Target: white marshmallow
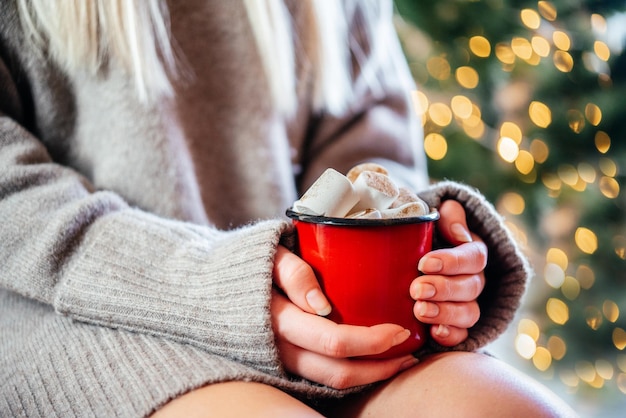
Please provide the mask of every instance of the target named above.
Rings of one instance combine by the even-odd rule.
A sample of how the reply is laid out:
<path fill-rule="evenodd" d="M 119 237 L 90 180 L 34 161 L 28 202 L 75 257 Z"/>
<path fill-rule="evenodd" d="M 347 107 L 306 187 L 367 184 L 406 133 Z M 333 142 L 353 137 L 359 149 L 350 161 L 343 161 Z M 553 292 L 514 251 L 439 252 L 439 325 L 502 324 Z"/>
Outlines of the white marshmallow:
<path fill-rule="evenodd" d="M 359 196 L 354 189 L 353 184 L 343 175 L 330 167 L 315 181 L 299 200 L 294 203 L 292 208 L 295 212 L 317 216 L 340 217 L 345 217 L 359 199 Z"/>
<path fill-rule="evenodd" d="M 350 169 L 346 175 L 347 178 L 353 183 L 363 171 L 371 171 L 380 173 L 385 175 L 389 174 L 387 170 L 382 166 L 376 163 L 373 163 L 365 163 L 359 164 Z"/>
<path fill-rule="evenodd" d="M 399 193 L 398 187 L 395 184 L 389 177 L 383 174 L 371 171 L 362 171 L 354 182 L 354 187 L 360 199 L 351 212 L 361 211 L 372 208 L 382 210 L 388 208 L 391 203 L 395 200 Z"/>
<path fill-rule="evenodd" d="M 357 219 L 381 219 L 382 217 L 381 211 L 380 211 L 376 209 L 368 209 L 361 211 L 352 213 L 347 216 L 348 218 Z"/>
<path fill-rule="evenodd" d="M 395 208 L 411 202 L 419 202 L 422 200 L 411 190 L 406 187 L 400 186 L 399 189 L 399 195 L 390 206 L 390 208 Z"/>
<path fill-rule="evenodd" d="M 429 212 L 429 209 L 425 202 L 421 201 L 415 202 L 410 202 L 398 207 L 386 209 L 381 211 L 382 219 L 400 218 L 415 217 L 425 215 Z"/>

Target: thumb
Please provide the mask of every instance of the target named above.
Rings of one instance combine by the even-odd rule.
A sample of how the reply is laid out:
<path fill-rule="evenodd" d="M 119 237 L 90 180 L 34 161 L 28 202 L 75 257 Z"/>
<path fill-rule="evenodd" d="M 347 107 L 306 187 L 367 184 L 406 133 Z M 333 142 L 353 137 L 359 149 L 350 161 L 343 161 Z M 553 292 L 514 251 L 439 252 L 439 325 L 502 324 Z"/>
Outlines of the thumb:
<path fill-rule="evenodd" d="M 445 200 L 439 208 L 440 218 L 437 225 L 439 232 L 445 240 L 454 245 L 470 242 L 473 240 L 467 225 L 465 208 L 457 201 L 453 200 Z"/>
<path fill-rule="evenodd" d="M 329 314 L 331 310 L 331 306 L 321 289 L 313 270 L 308 264 L 295 254 L 291 252 L 284 247 L 279 245 L 275 256 L 273 272 L 273 278 L 274 284 L 284 292 L 290 301 L 306 312 L 313 313 L 318 315 L 325 316 Z"/>

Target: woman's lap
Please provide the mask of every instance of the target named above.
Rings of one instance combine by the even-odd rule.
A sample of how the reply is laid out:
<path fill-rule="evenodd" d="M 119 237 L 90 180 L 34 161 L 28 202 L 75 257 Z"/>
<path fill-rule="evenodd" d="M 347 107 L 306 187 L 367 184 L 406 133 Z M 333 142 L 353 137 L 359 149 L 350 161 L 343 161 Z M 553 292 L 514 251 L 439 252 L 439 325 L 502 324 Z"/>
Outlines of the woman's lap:
<path fill-rule="evenodd" d="M 320 413 L 326 416 L 349 417 L 374 416 L 412 417 L 416 416 L 447 417 L 531 416 L 536 417 L 561 417 L 576 416 L 569 407 L 546 388 L 513 368 L 494 358 L 476 353 L 450 352 L 431 355 L 423 359 L 419 364 L 388 381 L 383 382 L 364 392 L 327 402 Z M 280 390 L 260 383 L 238 382 L 229 382 L 207 386 L 187 394 L 173 401 L 155 415 L 159 417 L 174 416 L 246 416 L 297 417 L 319 416 L 314 410 Z"/>
<path fill-rule="evenodd" d="M 415 366 L 392 379 L 377 386 L 368 391 L 343 400 L 326 412 L 328 416 L 346 417 L 375 416 L 412 417 L 418 416 L 439 417 L 504 417 L 508 416 L 559 417 L 577 416 L 570 408 L 547 388 L 503 362 L 483 354 L 462 352 L 447 352 L 428 356 Z"/>
<path fill-rule="evenodd" d="M 228 418 L 251 417 L 267 418 L 320 417 L 321 415 L 309 407 L 284 392 L 265 384 L 252 382 L 234 381 L 209 385 L 190 392 L 170 402 L 154 414 L 152 418 L 170 418 L 185 417 L 189 418 L 212 417 Z"/>

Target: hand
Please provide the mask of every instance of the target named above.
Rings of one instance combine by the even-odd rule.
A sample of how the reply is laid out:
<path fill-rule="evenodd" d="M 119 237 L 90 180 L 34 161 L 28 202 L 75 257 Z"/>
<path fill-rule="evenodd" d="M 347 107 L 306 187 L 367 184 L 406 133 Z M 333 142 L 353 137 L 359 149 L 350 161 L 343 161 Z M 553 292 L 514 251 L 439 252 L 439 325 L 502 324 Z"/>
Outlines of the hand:
<path fill-rule="evenodd" d="M 477 300 L 485 285 L 484 269 L 487 261 L 487 248 L 478 236 L 470 233 L 466 221 L 465 211 L 461 204 L 453 200 L 447 200 L 439 207 L 440 219 L 437 226 L 443 238 L 455 247 L 447 249 L 440 249 L 430 252 L 421 259 L 418 268 L 424 274 L 414 280 L 410 287 L 410 294 L 415 301 L 414 314 L 420 321 L 431 324 L 431 337 L 442 346 L 454 346 L 464 341 L 468 335 L 468 329 L 476 323 L 480 316 L 480 309 Z"/>
<path fill-rule="evenodd" d="M 276 337 L 280 358 L 288 372 L 340 390 L 386 379 L 415 364 L 417 360 L 411 356 L 407 356 L 385 360 L 354 359 L 350 357 L 381 353 L 407 339 L 410 333 L 399 325 L 383 324 L 369 327 L 341 325 L 321 316 L 330 313 L 330 305 L 320 288 L 317 280 L 310 266 L 300 258 L 280 245 L 276 254 L 273 273 L 275 288 L 272 295 L 271 308 L 272 324 Z"/>

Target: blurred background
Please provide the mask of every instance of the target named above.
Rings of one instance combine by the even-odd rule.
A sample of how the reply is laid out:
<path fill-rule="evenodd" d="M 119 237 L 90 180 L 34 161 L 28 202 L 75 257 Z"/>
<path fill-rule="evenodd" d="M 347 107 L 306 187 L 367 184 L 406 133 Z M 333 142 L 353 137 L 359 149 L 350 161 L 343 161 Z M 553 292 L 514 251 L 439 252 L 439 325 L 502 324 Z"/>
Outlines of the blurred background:
<path fill-rule="evenodd" d="M 515 1 L 509 0 L 395 0 L 397 30 L 419 91 L 413 92 L 414 103 L 423 120 L 430 173 L 433 179 L 453 179 L 478 187 L 496 206 L 530 258 L 535 272 L 521 309 L 506 334 L 490 347 L 496 354 L 557 392 L 585 417 L 617 417 L 626 414 L 626 195 L 625 190 L 626 154 L 626 1 L 592 0 Z"/>

